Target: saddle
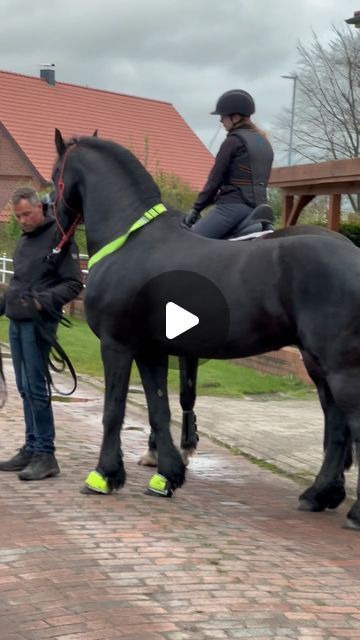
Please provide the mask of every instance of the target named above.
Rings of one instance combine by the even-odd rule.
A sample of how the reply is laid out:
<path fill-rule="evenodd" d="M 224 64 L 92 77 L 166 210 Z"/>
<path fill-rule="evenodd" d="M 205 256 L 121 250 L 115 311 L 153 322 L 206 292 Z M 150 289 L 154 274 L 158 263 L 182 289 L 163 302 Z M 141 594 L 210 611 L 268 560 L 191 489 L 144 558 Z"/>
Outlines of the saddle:
<path fill-rule="evenodd" d="M 242 223 L 232 230 L 230 235 L 225 238 L 228 240 L 235 241 L 246 240 L 250 240 L 274 232 L 274 218 L 273 211 L 270 205 L 262 204 L 254 208 L 251 214 Z"/>

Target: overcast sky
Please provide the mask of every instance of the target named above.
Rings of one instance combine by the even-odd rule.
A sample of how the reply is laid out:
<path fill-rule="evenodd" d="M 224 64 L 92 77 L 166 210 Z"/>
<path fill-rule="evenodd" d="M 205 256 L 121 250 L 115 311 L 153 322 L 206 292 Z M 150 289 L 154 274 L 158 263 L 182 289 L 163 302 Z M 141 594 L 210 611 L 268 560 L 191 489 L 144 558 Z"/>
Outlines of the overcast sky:
<path fill-rule="evenodd" d="M 38 76 L 40 63 L 56 63 L 56 80 L 171 102 L 206 145 L 215 153 L 224 135 L 222 130 L 214 137 L 218 129 L 218 117 L 209 115 L 220 93 L 232 88 L 243 88 L 252 93 L 257 105 L 255 121 L 265 129 L 269 130 L 277 114 L 291 104 L 292 80 L 281 79 L 281 75 L 296 70 L 297 42 L 309 43 L 313 30 L 325 44 L 331 37 L 331 24 L 342 29 L 345 20 L 360 8 L 360 0 L 331 0 L 263 0 L 0 0 L 0 67 L 5 70 Z"/>

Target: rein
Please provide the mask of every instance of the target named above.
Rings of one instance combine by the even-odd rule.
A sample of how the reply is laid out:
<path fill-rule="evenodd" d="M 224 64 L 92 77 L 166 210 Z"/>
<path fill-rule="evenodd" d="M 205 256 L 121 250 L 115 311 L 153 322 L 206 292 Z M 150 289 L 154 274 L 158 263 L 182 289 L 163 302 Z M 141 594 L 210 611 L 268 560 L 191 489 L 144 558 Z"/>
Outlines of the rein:
<path fill-rule="evenodd" d="M 71 150 L 78 144 L 74 141 L 67 149 L 63 158 L 58 181 L 58 192 L 53 207 L 53 211 L 57 226 L 61 234 L 61 239 L 52 251 L 53 254 L 57 254 L 61 252 L 62 247 L 68 242 L 73 235 L 82 217 L 78 212 L 71 208 L 64 198 L 64 192 L 65 186 L 63 176 L 67 157 Z M 57 205 L 62 202 L 72 213 L 76 215 L 75 220 L 66 232 L 63 228 L 57 214 Z"/>

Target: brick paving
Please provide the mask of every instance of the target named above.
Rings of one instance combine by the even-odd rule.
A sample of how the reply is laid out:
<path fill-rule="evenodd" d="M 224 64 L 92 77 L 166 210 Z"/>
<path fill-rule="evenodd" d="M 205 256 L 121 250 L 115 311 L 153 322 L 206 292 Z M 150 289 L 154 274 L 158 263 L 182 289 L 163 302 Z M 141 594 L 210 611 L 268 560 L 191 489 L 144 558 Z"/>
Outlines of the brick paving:
<path fill-rule="evenodd" d="M 0 640 L 205 640 L 209 639 L 296 640 L 343 640 L 360 639 L 360 534 L 342 528 L 347 506 L 335 512 L 309 514 L 296 511 L 299 484 L 260 468 L 206 438 L 201 439 L 199 454 L 191 461 L 186 484 L 171 501 L 142 494 L 152 472 L 135 464 L 147 443 L 147 420 L 138 395 L 129 402 L 123 440 L 128 482 L 122 491 L 112 496 L 83 496 L 78 492 L 84 478 L 96 462 L 101 436 L 102 397 L 100 391 L 82 382 L 74 403 L 55 402 L 58 455 L 62 475 L 37 483 L 22 483 L 15 474 L 1 473 L 0 582 Z M 252 401 L 237 404 L 213 401 L 212 417 L 227 444 L 246 447 L 251 430 L 251 418 L 261 414 L 268 425 L 273 419 L 274 443 L 264 445 L 264 458 L 281 442 L 282 453 L 290 465 L 294 432 L 281 435 L 282 412 L 288 412 L 282 423 L 292 422 L 291 405 L 279 403 L 278 414 L 273 406 L 258 411 Z M 9 401 L 0 414 L 3 458 L 23 443 L 21 411 L 10 370 L 8 366 Z M 245 440 L 241 441 L 237 430 L 231 438 L 232 411 L 249 422 Z M 204 403 L 200 399 L 198 413 L 205 431 L 211 423 Z M 262 449 L 255 436 L 254 455 Z M 252 407 L 246 415 L 245 406 Z"/>

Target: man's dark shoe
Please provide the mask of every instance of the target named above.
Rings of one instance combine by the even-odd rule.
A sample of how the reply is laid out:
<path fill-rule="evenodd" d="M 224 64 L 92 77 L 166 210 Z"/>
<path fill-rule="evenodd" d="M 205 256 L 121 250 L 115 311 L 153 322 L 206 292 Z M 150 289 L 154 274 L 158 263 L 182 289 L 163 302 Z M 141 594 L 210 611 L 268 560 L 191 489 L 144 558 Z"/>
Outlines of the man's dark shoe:
<path fill-rule="evenodd" d="M 18 475 L 19 479 L 28 481 L 35 480 L 41 480 L 49 477 L 58 475 L 60 471 L 57 461 L 53 453 L 36 452 L 32 457 L 30 462 L 27 467 L 22 470 Z"/>
<path fill-rule="evenodd" d="M 13 472 L 20 471 L 27 467 L 31 461 L 33 456 L 33 451 L 29 450 L 23 445 L 13 457 L 6 461 L 0 461 L 0 471 L 4 471 Z"/>

